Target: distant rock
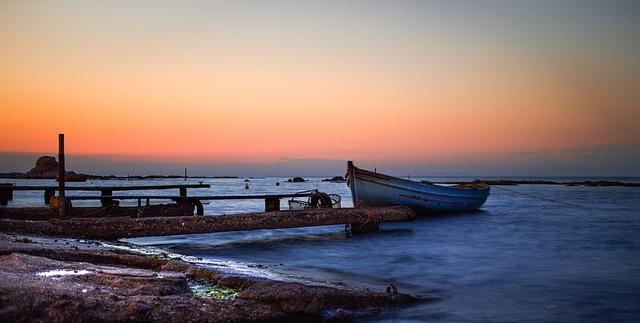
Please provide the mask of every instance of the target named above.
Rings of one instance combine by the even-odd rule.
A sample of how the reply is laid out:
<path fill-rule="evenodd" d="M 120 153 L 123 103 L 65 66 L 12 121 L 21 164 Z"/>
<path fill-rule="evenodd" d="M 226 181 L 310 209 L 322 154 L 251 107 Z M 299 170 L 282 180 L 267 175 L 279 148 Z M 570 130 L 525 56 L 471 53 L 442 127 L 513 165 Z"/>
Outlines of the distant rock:
<path fill-rule="evenodd" d="M 58 167 L 59 165 L 55 158 L 51 156 L 43 156 L 37 159 L 35 167 L 25 174 L 31 178 L 40 178 L 55 179 L 57 176 Z"/>
<path fill-rule="evenodd" d="M 288 178 L 287 182 L 292 182 L 297 183 L 302 182 L 306 182 L 306 180 L 300 177 L 294 177 L 289 179 Z"/>
<path fill-rule="evenodd" d="M 30 179 L 57 179 L 59 163 L 57 162 L 55 157 L 49 156 L 43 156 L 37 159 L 36 164 L 31 170 L 25 173 L 6 173 L 0 174 L 1 178 Z M 65 173 L 65 181 L 72 182 L 81 182 L 87 180 L 88 176 L 83 174 L 78 174 L 72 171 L 70 171 Z"/>
<path fill-rule="evenodd" d="M 327 179 L 323 179 L 322 182 L 342 183 L 346 182 L 345 178 L 341 176 L 334 176 L 333 178 Z"/>
<path fill-rule="evenodd" d="M 78 174 L 72 171 L 65 173 L 65 181 L 68 182 L 83 182 L 87 180 L 88 176 L 84 174 Z M 57 180 L 57 175 L 56 178 Z"/>
<path fill-rule="evenodd" d="M 28 178 L 26 174 L 24 173 L 15 172 L 11 172 L 9 173 L 0 173 L 0 178 L 7 179 L 26 179 Z"/>

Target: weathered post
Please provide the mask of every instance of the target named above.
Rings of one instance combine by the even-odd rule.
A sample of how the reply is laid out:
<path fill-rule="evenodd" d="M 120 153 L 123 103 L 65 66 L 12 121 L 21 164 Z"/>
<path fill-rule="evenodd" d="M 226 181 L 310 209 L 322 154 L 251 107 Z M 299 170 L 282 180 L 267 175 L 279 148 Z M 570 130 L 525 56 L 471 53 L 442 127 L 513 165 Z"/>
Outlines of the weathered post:
<path fill-rule="evenodd" d="M 187 188 L 185 187 L 180 187 L 179 189 L 180 193 L 180 197 L 185 198 L 187 197 Z"/>
<path fill-rule="evenodd" d="M 4 183 L 0 184 L 0 205 L 4 206 L 8 204 L 8 200 L 9 201 L 13 200 L 13 188 L 12 190 L 13 184 L 11 183 Z"/>
<path fill-rule="evenodd" d="M 278 197 L 266 197 L 265 200 L 265 212 L 278 211 L 280 210 L 280 198 Z"/>
<path fill-rule="evenodd" d="M 187 168 L 185 168 L 184 171 L 184 180 L 186 181 L 188 176 L 187 175 Z"/>
<path fill-rule="evenodd" d="M 44 192 L 44 201 L 45 205 L 49 205 L 51 200 L 51 197 L 55 195 L 55 189 L 45 189 Z"/>
<path fill-rule="evenodd" d="M 112 190 L 106 189 L 105 190 L 101 190 L 101 196 L 102 198 L 100 200 L 103 207 L 111 205 L 113 205 L 113 199 L 105 196 L 112 196 L 113 194 Z"/>
<path fill-rule="evenodd" d="M 355 167 L 353 163 L 353 161 L 348 161 L 347 164 L 348 173 L 347 174 L 348 178 L 347 180 L 351 182 L 351 190 L 353 193 L 352 198 L 354 206 L 356 209 L 359 205 L 359 201 L 357 193 L 356 183 L 355 176 Z"/>
<path fill-rule="evenodd" d="M 59 203 L 58 205 L 59 209 L 59 213 L 61 217 L 65 217 L 66 215 L 65 187 L 65 179 L 66 181 L 65 174 L 66 174 L 65 169 L 64 141 L 64 134 L 60 133 L 59 136 L 59 143 L 58 164 L 59 162 L 58 169 L 58 181 Z"/>

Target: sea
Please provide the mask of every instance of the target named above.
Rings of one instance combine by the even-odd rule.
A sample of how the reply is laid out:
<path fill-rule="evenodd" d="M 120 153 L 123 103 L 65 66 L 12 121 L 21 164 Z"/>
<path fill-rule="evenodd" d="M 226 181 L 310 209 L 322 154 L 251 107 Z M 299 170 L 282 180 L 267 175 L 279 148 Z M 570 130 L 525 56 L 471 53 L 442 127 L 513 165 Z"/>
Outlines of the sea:
<path fill-rule="evenodd" d="M 419 296 L 425 300 L 413 306 L 389 309 L 376 316 L 362 320 L 374 322 L 640 322 L 640 188 L 549 185 L 492 186 L 490 197 L 480 211 L 452 215 L 423 217 L 411 222 L 383 223 L 378 233 L 351 235 L 339 225 L 289 229 L 140 238 L 122 240 L 144 248 L 155 248 L 197 259 L 205 266 L 266 276 L 270 278 L 349 288 L 365 288 L 382 292 L 389 283 L 395 284 L 400 292 Z M 285 177 L 209 179 L 102 180 L 68 185 L 145 185 L 199 183 L 211 184 L 211 189 L 189 189 L 189 195 L 272 194 L 316 189 L 341 196 L 341 207 L 353 206 L 347 184 L 324 182 L 318 177 L 309 177 L 305 183 L 289 183 Z M 227 200 L 204 204 L 206 215 L 213 215 L 264 211 L 263 200 Z M 10 206 L 42 206 L 42 191 L 16 191 Z M 537 179 L 558 181 L 607 180 L 640 182 L 640 178 L 553 178 L 505 178 L 510 179 Z M 1 180 L 19 185 L 56 185 L 50 180 Z M 473 178 L 449 177 L 417 177 L 412 179 L 439 182 L 468 180 Z M 178 194 L 172 191 L 117 192 L 123 194 Z M 73 195 L 91 195 L 97 193 L 73 191 Z M 74 205 L 91 205 L 97 202 L 79 201 Z M 288 200 L 282 199 L 282 209 L 288 208 Z"/>

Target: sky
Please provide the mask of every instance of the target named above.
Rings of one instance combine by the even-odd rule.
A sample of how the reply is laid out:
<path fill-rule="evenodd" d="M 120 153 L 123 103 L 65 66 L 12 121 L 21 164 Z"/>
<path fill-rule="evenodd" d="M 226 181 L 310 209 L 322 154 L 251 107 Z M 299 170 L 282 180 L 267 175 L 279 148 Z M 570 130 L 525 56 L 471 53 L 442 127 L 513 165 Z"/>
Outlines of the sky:
<path fill-rule="evenodd" d="M 640 4 L 636 1 L 136 1 L 6 1 L 0 2 L 0 139 L 0 171 L 28 171 L 37 156 L 57 152 L 57 133 L 65 133 L 68 164 L 76 171 L 99 174 L 179 174 L 185 166 L 203 175 L 270 175 L 341 174 L 348 159 L 392 173 L 447 175 L 533 175 L 640 176 L 640 36 Z"/>

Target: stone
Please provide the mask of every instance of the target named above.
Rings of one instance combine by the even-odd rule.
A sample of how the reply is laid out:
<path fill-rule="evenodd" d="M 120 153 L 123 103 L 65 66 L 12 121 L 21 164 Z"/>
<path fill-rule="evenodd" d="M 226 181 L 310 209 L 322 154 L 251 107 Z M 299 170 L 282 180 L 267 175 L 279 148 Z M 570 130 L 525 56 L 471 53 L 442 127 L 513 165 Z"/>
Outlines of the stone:
<path fill-rule="evenodd" d="M 345 178 L 341 176 L 335 176 L 329 179 L 323 179 L 322 182 L 329 182 L 338 183 L 342 183 L 346 182 Z"/>

